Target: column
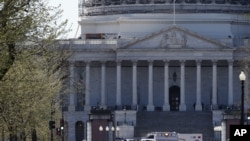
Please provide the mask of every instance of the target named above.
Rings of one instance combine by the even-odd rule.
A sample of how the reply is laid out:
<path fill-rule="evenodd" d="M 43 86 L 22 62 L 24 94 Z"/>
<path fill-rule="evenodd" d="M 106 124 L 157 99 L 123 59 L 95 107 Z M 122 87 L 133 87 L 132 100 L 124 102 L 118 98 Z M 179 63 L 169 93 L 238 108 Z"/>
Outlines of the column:
<path fill-rule="evenodd" d="M 104 108 L 105 110 L 106 106 L 106 95 L 105 91 L 106 91 L 105 85 L 106 79 L 105 81 L 106 77 L 105 76 L 106 72 L 106 68 L 105 63 L 107 62 L 104 61 L 102 62 L 101 63 L 101 103 L 100 103 L 102 108 Z"/>
<path fill-rule="evenodd" d="M 135 107 L 137 107 L 137 61 L 135 60 L 131 63 L 133 63 L 132 70 L 132 105 Z"/>
<path fill-rule="evenodd" d="M 196 97 L 195 110 L 198 111 L 202 111 L 201 96 L 201 60 L 196 60 L 197 70 L 196 75 L 197 73 L 196 80 L 197 78 L 196 87 Z"/>
<path fill-rule="evenodd" d="M 91 121 L 87 121 L 87 131 L 86 129 L 87 135 L 86 136 L 88 137 L 86 137 L 87 141 L 92 141 L 92 126 Z"/>
<path fill-rule="evenodd" d="M 181 81 L 180 83 L 181 87 L 181 91 L 180 89 L 181 96 L 180 101 L 180 109 L 179 107 L 180 111 L 186 111 L 185 96 L 185 60 L 181 60 L 180 62 L 181 68 L 180 66 L 181 72 L 181 79 L 180 77 Z"/>
<path fill-rule="evenodd" d="M 170 61 L 166 60 L 164 62 L 164 100 L 163 111 L 168 111 L 170 110 L 169 99 L 169 62 Z"/>
<path fill-rule="evenodd" d="M 217 109 L 218 105 L 217 104 L 217 60 L 212 60 L 212 104 L 213 108 Z"/>
<path fill-rule="evenodd" d="M 70 141 L 75 140 L 76 128 L 75 129 L 76 122 L 71 119 L 72 120 L 67 120 L 68 124 L 68 132 L 66 133 L 68 137 L 68 141 Z M 69 117 L 69 115 L 66 116 Z"/>
<path fill-rule="evenodd" d="M 148 72 L 148 100 L 147 111 L 154 111 L 153 98 L 153 61 L 151 60 L 149 61 Z"/>
<path fill-rule="evenodd" d="M 117 77 L 116 75 L 117 82 L 116 91 L 116 106 L 121 107 L 121 60 L 117 60 L 116 65 L 116 73 Z"/>
<path fill-rule="evenodd" d="M 90 90 L 89 92 L 90 88 L 90 61 L 86 61 L 85 72 L 85 103 L 84 110 L 86 111 L 90 111 L 91 107 L 90 109 Z"/>
<path fill-rule="evenodd" d="M 228 105 L 233 105 L 233 60 L 228 60 L 228 66 L 229 64 L 228 69 Z"/>
<path fill-rule="evenodd" d="M 70 94 L 69 105 L 68 110 L 71 111 L 75 111 L 75 96 L 76 94 L 75 95 L 76 90 L 75 92 L 74 81 L 75 81 L 74 78 L 75 73 L 74 70 L 75 72 L 74 66 L 74 62 L 70 62 L 69 66 L 70 76 L 70 81 L 69 79 L 70 83 Z"/>

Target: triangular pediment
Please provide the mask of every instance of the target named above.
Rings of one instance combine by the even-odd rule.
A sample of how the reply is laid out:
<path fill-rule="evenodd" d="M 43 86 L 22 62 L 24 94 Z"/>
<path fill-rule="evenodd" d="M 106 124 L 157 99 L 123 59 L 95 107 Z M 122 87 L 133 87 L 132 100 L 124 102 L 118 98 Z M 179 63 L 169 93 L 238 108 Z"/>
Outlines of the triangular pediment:
<path fill-rule="evenodd" d="M 175 48 L 173 49 L 180 48 L 201 49 L 232 49 L 232 48 L 220 42 L 200 35 L 196 33 L 186 29 L 184 29 L 178 26 L 174 25 L 169 27 L 158 32 L 152 33 L 144 37 L 136 39 L 128 43 L 121 45 L 120 48 L 139 49 L 145 49 L 170 48 L 168 49 Z"/>

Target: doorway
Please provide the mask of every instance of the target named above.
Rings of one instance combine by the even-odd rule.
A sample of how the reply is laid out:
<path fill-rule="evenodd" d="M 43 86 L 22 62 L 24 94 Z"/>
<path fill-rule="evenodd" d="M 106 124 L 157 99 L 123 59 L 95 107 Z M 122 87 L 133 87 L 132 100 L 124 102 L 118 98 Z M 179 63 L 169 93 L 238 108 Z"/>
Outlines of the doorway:
<path fill-rule="evenodd" d="M 76 124 L 75 129 L 76 135 L 75 133 L 76 141 L 82 141 L 84 138 L 84 125 L 82 121 L 77 121 Z"/>
<path fill-rule="evenodd" d="M 180 99 L 180 87 L 178 86 L 171 86 L 169 89 L 169 97 L 170 111 L 179 111 Z"/>

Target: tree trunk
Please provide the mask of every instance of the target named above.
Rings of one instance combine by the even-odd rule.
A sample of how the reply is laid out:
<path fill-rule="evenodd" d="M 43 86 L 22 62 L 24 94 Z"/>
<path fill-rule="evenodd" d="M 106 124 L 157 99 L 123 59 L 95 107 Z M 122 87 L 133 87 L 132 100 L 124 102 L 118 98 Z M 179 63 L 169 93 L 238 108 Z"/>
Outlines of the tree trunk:
<path fill-rule="evenodd" d="M 36 129 L 33 129 L 32 132 L 32 141 L 37 141 L 37 138 Z"/>
<path fill-rule="evenodd" d="M 13 42 L 12 44 L 8 44 L 8 52 L 9 54 L 8 59 L 5 66 L 3 67 L 1 67 L 0 72 L 0 80 L 2 80 L 2 79 L 11 67 L 13 64 L 15 60 L 16 51 L 15 46 L 15 45 Z"/>

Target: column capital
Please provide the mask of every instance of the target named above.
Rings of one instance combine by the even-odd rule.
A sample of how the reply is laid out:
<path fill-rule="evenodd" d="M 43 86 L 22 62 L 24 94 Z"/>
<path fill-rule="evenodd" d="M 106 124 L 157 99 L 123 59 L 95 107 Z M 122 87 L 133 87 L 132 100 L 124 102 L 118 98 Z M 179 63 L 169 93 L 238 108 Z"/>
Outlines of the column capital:
<path fill-rule="evenodd" d="M 104 60 L 99 61 L 102 63 L 100 64 L 104 64 L 108 61 Z"/>
<path fill-rule="evenodd" d="M 132 63 L 136 65 L 138 61 L 139 60 L 131 60 Z"/>
<path fill-rule="evenodd" d="M 154 61 L 155 60 L 147 60 L 150 65 L 152 65 Z"/>
<path fill-rule="evenodd" d="M 211 61 L 213 65 L 216 65 L 218 61 L 219 60 L 213 59 Z"/>
<path fill-rule="evenodd" d="M 202 61 L 203 60 L 197 59 L 196 62 L 197 65 L 201 65 Z"/>
<path fill-rule="evenodd" d="M 233 59 L 231 59 L 227 60 L 227 61 L 229 65 L 233 65 L 234 61 Z"/>
<path fill-rule="evenodd" d="M 182 64 L 185 64 L 186 60 L 180 60 L 178 61 Z"/>
<path fill-rule="evenodd" d="M 121 64 L 122 62 L 122 60 L 118 59 L 115 61 L 117 64 Z"/>
<path fill-rule="evenodd" d="M 169 64 L 170 60 L 166 59 L 162 61 L 166 64 Z"/>
<path fill-rule="evenodd" d="M 86 65 L 87 64 L 91 63 L 91 60 L 86 60 L 84 61 Z"/>

